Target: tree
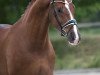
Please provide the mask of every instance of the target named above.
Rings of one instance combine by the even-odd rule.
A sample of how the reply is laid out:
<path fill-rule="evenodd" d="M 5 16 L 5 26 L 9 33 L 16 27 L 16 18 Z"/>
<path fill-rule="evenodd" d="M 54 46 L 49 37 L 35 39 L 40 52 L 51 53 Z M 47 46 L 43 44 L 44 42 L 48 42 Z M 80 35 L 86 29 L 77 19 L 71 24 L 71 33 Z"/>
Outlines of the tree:
<path fill-rule="evenodd" d="M 20 19 L 21 14 L 23 13 L 25 8 L 27 5 L 29 0 L 0 0 L 0 23 L 14 23 L 19 17 Z"/>
<path fill-rule="evenodd" d="M 100 0 L 73 0 L 73 1 L 77 7 L 86 7 L 92 5 L 94 5 L 96 3 L 100 3 Z"/>

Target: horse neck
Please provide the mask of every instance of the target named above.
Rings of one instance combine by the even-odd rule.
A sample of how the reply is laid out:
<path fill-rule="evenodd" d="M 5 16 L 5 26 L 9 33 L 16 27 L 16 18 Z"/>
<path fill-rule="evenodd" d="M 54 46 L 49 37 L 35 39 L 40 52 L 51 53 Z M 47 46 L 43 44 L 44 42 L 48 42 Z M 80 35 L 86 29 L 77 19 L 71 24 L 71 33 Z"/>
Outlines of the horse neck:
<path fill-rule="evenodd" d="M 30 4 L 28 8 L 25 12 L 25 13 L 21 19 L 14 25 L 13 30 L 15 33 L 13 34 L 18 35 L 16 34 L 21 35 L 19 36 L 15 37 L 18 38 L 21 36 L 21 37 L 22 38 L 23 36 L 23 40 L 27 42 L 28 45 L 29 43 L 30 47 L 32 44 L 32 46 L 34 45 L 36 47 L 35 45 L 42 46 L 45 44 L 47 44 L 48 40 L 48 30 L 49 22 L 48 17 L 49 9 L 48 10 L 49 7 L 45 6 L 41 6 L 45 4 L 40 4 L 43 2 L 38 2 L 42 0 L 37 0 L 33 5 L 31 2 L 31 6 Z"/>

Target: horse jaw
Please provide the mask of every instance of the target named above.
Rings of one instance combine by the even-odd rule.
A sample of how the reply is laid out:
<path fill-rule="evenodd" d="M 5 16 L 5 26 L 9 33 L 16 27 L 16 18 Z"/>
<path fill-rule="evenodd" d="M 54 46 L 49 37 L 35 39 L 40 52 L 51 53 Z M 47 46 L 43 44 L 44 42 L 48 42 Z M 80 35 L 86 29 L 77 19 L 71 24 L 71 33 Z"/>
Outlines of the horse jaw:
<path fill-rule="evenodd" d="M 78 45 L 80 40 L 80 36 L 78 32 L 78 29 L 76 25 L 75 24 L 69 32 L 68 35 L 68 40 L 69 44 L 74 45 Z"/>

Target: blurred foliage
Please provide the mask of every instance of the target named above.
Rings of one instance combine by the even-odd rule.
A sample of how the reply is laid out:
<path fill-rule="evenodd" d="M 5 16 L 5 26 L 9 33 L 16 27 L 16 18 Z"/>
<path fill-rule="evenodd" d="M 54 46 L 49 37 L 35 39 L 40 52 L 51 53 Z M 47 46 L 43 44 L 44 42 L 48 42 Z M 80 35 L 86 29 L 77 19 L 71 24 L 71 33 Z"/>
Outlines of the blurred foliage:
<path fill-rule="evenodd" d="M 12 23 L 16 22 L 16 20 L 20 18 L 20 17 L 24 11 L 24 10 L 28 4 L 29 0 L 0 0 L 0 23 Z"/>
<path fill-rule="evenodd" d="M 100 0 L 73 0 L 74 4 L 79 7 L 86 7 L 92 5 L 96 4 L 94 3 L 99 3 L 100 1 Z"/>
<path fill-rule="evenodd" d="M 25 9 L 30 1 L 31 0 L 0 0 L 0 23 L 11 23 L 12 24 L 16 22 L 24 12 Z M 76 11 L 75 9 L 76 13 L 76 19 L 80 22 L 87 22 L 94 21 L 92 22 L 99 21 L 100 21 L 100 0 L 73 0 L 74 5 L 75 3 L 76 9 L 75 7 Z"/>
<path fill-rule="evenodd" d="M 81 7 L 76 7 L 76 17 L 79 22 L 95 22 L 100 21 L 100 3 L 95 3 L 92 5 Z"/>
<path fill-rule="evenodd" d="M 76 11 L 75 9 L 76 13 L 75 12 L 76 15 L 76 19 L 80 22 L 93 22 L 100 21 L 100 0 L 73 0 L 74 5 L 75 3 L 75 7 Z"/>

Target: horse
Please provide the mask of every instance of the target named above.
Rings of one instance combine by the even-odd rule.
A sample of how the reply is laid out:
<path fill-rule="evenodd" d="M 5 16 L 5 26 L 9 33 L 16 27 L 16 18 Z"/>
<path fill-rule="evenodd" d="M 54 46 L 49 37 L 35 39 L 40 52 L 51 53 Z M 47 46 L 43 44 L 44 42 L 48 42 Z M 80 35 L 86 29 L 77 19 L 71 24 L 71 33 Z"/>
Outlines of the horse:
<path fill-rule="evenodd" d="M 52 25 L 61 32 L 61 36 L 67 37 L 68 38 L 68 42 L 72 45 L 76 45 L 79 43 L 80 39 L 80 37 L 78 29 L 76 20 L 74 18 L 74 5 L 71 0 L 31 0 L 31 1 L 28 6 L 21 18 L 15 23 L 12 25 L 1 25 L 0 28 L 0 75 L 53 75 L 54 66 L 55 62 L 55 52 L 52 45 L 48 34 L 49 26 L 49 25 L 53 24 Z"/>

